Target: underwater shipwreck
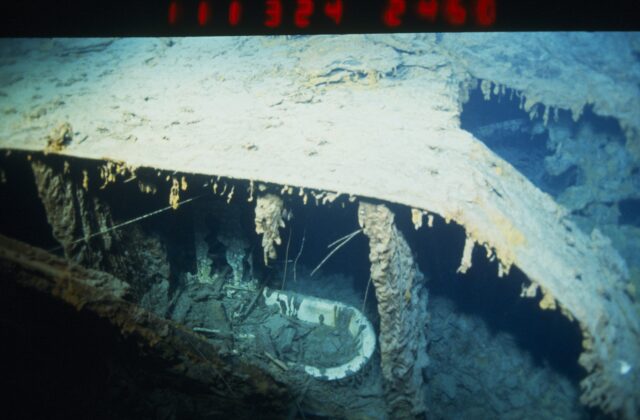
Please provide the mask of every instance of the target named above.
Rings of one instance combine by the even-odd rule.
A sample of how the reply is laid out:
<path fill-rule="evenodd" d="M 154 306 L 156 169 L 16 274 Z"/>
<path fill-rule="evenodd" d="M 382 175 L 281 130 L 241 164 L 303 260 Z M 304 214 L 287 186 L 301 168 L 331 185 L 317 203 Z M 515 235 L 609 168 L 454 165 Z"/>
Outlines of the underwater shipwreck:
<path fill-rule="evenodd" d="M 7 403 L 9 416 L 51 413 L 94 418 L 322 418 L 368 419 L 447 418 L 639 418 L 640 400 L 640 35 L 621 33 L 487 33 L 261 37 L 86 39 L 4 39 L 0 41 L 0 262 L 4 383 L 17 396 Z"/>

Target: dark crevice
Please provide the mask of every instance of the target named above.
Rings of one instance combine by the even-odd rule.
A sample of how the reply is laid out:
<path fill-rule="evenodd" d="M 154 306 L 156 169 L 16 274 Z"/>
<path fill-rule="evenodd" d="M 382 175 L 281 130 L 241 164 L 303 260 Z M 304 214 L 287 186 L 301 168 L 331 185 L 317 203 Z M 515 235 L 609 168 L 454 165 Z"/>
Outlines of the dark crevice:
<path fill-rule="evenodd" d="M 436 216 L 433 228 L 415 231 L 406 208 L 396 207 L 397 222 L 410 242 L 411 248 L 418 251 L 418 263 L 427 276 L 431 295 L 445 297 L 454 302 L 457 311 L 481 318 L 493 333 L 506 332 L 514 337 L 522 351 L 530 354 L 539 366 L 547 365 L 571 379 L 575 384 L 586 375 L 578 363 L 581 347 L 582 336 L 578 324 L 570 321 L 558 311 L 543 311 L 539 307 L 540 296 L 532 299 L 520 297 L 521 286 L 529 284 L 527 277 L 516 267 L 512 267 L 509 274 L 502 278 L 498 278 L 498 262 L 487 260 L 485 248 L 475 245 L 471 269 L 465 274 L 455 273 L 459 266 L 465 239 L 464 229 L 454 223 L 446 224 L 442 218 Z"/>
<path fill-rule="evenodd" d="M 463 105 L 461 116 L 461 127 L 470 132 L 494 152 L 512 165 L 537 186 L 544 191 L 554 195 L 566 188 L 567 181 L 573 180 L 571 174 L 565 176 L 551 177 L 545 172 L 544 159 L 552 154 L 547 148 L 548 133 L 541 119 L 531 120 L 527 112 L 520 108 L 521 97 L 511 89 L 507 89 L 505 95 L 494 96 L 488 101 L 484 99 L 481 89 L 477 88 L 469 91 L 469 101 Z"/>
<path fill-rule="evenodd" d="M 520 286 L 528 282 L 524 274 L 514 267 L 506 278 L 498 278 L 497 262 L 487 260 L 484 248 L 476 247 L 473 257 L 473 266 L 466 275 L 456 274 L 465 240 L 464 229 L 454 223 L 446 224 L 442 218 L 434 216 L 434 227 L 414 230 L 409 210 L 404 206 L 385 203 L 395 214 L 395 222 L 406 238 L 422 271 L 425 275 L 430 296 L 451 300 L 455 312 L 481 320 L 493 335 L 504 333 L 513 337 L 521 353 L 529 354 L 539 368 L 550 367 L 575 383 L 585 375 L 577 362 L 581 349 L 581 335 L 576 323 L 569 322 L 559 311 L 542 311 L 538 306 L 539 299 L 524 299 L 520 297 Z M 217 206 L 205 207 L 215 201 L 231 209 L 244 229 L 260 279 L 270 287 L 279 288 L 282 281 L 287 245 L 289 246 L 287 288 L 296 289 L 291 276 L 292 262 L 297 256 L 304 236 L 304 249 L 298 261 L 298 276 L 306 278 L 331 250 L 327 246 L 336 240 L 358 229 L 357 204 L 342 196 L 332 203 L 316 206 L 311 194 L 305 206 L 297 192 L 280 196 L 293 217 L 280 232 L 282 243 L 277 249 L 278 257 L 267 266 L 263 264 L 261 238 L 255 234 L 253 222 L 255 201 L 250 201 L 246 183 L 236 182 L 235 194 L 230 205 L 223 198 L 211 196 L 210 176 L 187 175 L 189 188 L 181 193 L 181 200 L 205 194 L 202 198 L 174 209 L 163 212 L 135 223 L 144 235 L 158 235 L 166 247 L 171 270 L 169 285 L 171 297 L 179 295 L 185 273 L 195 273 L 194 218 L 197 208 L 211 208 L 213 219 L 207 219 L 209 254 L 218 264 L 225 265 L 224 248 L 216 238 L 222 221 L 216 213 Z M 11 181 L 0 186 L 15 206 L 2 206 L 3 219 L 15 222 L 1 226 L 0 232 L 47 249 L 57 244 L 54 240 L 36 191 L 30 166 L 24 157 L 14 156 L 11 168 Z M 182 176 L 143 168 L 136 171 L 136 181 L 125 183 L 120 181 L 101 190 L 100 179 L 91 179 L 88 195 L 98 197 L 109 206 L 115 225 L 167 207 L 170 187 L 167 176 Z M 360 308 L 369 278 L 369 244 L 364 234 L 358 234 L 325 263 L 313 279 L 327 290 L 349 289 L 355 300 L 349 303 Z M 81 167 L 94 174 L 102 163 L 69 159 L 76 175 Z M 375 291 L 370 289 L 365 312 L 377 324 Z M 137 181 L 155 185 L 156 194 L 141 194 Z M 637 212 L 640 205 L 636 202 L 625 203 L 625 214 Z M 569 183 L 575 176 L 576 168 L 570 168 L 562 182 Z M 125 365 L 131 370 L 134 362 L 116 360 L 108 363 Z M 60 157 L 47 157 L 56 165 L 62 167 Z M 18 175 L 29 187 L 14 181 Z M 337 279 L 351 284 L 332 285 Z M 167 305 L 166 314 L 171 313 L 174 308 Z M 74 336 L 67 340 L 82 340 Z M 113 410 L 126 409 L 124 405 Z M 97 382 L 105 379 L 98 375 Z"/>
<path fill-rule="evenodd" d="M 547 192 L 556 197 L 570 186 L 576 185 L 580 175 L 580 169 L 576 165 L 572 165 L 567 170 L 560 174 L 555 176 L 545 172 L 542 178 L 543 184 L 548 186 Z"/>
<path fill-rule="evenodd" d="M 0 302 L 3 308 L 2 324 L 0 330 L 3 345 L 2 372 L 2 381 L 12 393 L 12 398 L 8 399 L 3 409 L 5 418 L 39 418 L 51 416 L 69 418 L 139 418 L 135 411 L 142 411 L 146 402 L 140 377 L 133 373 L 144 371 L 133 358 L 135 354 L 111 326 L 98 318 L 56 301 L 47 296 L 14 286 L 8 281 L 3 287 Z"/>
<path fill-rule="evenodd" d="M 0 207 L 0 232 L 8 236 L 34 245 L 46 249 L 50 249 L 58 245 L 52 234 L 52 230 L 48 222 L 43 204 L 39 198 L 31 166 L 26 153 L 14 152 L 10 155 L 0 154 L 0 168 L 5 172 L 6 182 L 0 184 L 0 195 L 2 203 Z"/>
<path fill-rule="evenodd" d="M 618 203 L 620 214 L 619 224 L 624 224 L 636 226 L 640 227 L 640 199 L 627 199 L 621 201 Z"/>

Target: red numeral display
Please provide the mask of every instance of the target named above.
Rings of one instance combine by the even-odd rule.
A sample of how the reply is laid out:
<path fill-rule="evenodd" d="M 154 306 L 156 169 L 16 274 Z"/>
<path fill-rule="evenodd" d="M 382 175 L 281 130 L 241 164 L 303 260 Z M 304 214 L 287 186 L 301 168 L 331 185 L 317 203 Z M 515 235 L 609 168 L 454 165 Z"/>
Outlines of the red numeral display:
<path fill-rule="evenodd" d="M 313 0 L 297 0 L 297 8 L 295 12 L 294 18 L 294 22 L 297 27 L 302 28 L 309 26 L 310 22 L 309 18 L 313 14 L 314 8 Z"/>
<path fill-rule="evenodd" d="M 340 24 L 342 18 L 342 14 L 343 10 L 342 0 L 328 0 L 325 4 L 324 11 L 325 15 L 331 19 L 337 24 Z"/>
<path fill-rule="evenodd" d="M 437 0 L 419 0 L 417 6 L 417 13 L 419 17 L 428 20 L 432 22 L 436 19 L 438 11 L 438 4 Z"/>
<path fill-rule="evenodd" d="M 229 10 L 228 21 L 231 26 L 236 26 L 240 22 L 242 10 L 242 6 L 239 0 L 234 0 L 230 3 Z"/>
<path fill-rule="evenodd" d="M 211 10 L 209 1 L 203 0 L 201 0 L 198 5 L 197 19 L 200 26 L 203 26 L 207 24 L 210 18 Z"/>
<path fill-rule="evenodd" d="M 401 16 L 405 13 L 406 9 L 406 5 L 405 0 L 388 0 L 388 4 L 386 9 L 383 14 L 383 21 L 387 27 L 398 27 L 401 23 Z"/>
<path fill-rule="evenodd" d="M 382 18 L 382 23 L 389 28 L 397 28 L 404 24 L 409 29 L 414 28 L 417 23 L 426 21 L 437 24 L 439 30 L 442 23 L 455 27 L 471 23 L 481 27 L 489 27 L 496 23 L 496 0 L 385 0 L 382 14 L 377 10 L 370 11 Z M 327 17 L 318 19 L 318 25 L 327 24 L 327 18 L 339 26 L 342 22 L 344 9 L 343 0 L 283 0 L 268 0 L 251 0 L 249 3 L 254 7 L 264 7 L 264 26 L 271 29 L 279 28 L 285 19 L 286 26 L 290 24 L 289 18 L 297 28 L 307 28 L 311 26 L 313 16 L 323 13 Z M 224 8 L 223 4 L 228 4 L 228 25 L 232 27 L 239 25 L 242 19 L 244 0 L 198 0 L 196 9 L 190 9 L 186 22 L 193 22 L 194 11 L 198 26 L 205 26 L 211 24 L 214 11 L 219 7 Z M 178 25 L 183 19 L 183 0 L 170 0 L 168 4 L 168 13 L 167 17 L 169 25 Z M 367 23 L 356 17 L 356 24 Z M 250 16 L 255 16 L 255 10 L 248 12 Z M 316 6 L 322 9 L 316 14 Z"/>
<path fill-rule="evenodd" d="M 475 15 L 477 24 L 481 26 L 490 26 L 495 22 L 496 18 L 496 13 L 495 0 L 477 0 L 475 7 Z"/>
<path fill-rule="evenodd" d="M 266 11 L 265 13 L 267 17 L 264 23 L 266 27 L 272 28 L 276 28 L 281 24 L 282 18 L 282 5 L 281 0 L 266 0 Z"/>
<path fill-rule="evenodd" d="M 462 25 L 466 22 L 467 12 L 465 8 L 460 4 L 460 0 L 445 0 L 444 9 L 445 18 L 450 25 L 458 26 Z"/>
<path fill-rule="evenodd" d="M 179 2 L 174 0 L 170 2 L 168 12 L 168 21 L 170 25 L 174 25 L 177 23 L 178 19 L 180 16 L 181 6 Z"/>

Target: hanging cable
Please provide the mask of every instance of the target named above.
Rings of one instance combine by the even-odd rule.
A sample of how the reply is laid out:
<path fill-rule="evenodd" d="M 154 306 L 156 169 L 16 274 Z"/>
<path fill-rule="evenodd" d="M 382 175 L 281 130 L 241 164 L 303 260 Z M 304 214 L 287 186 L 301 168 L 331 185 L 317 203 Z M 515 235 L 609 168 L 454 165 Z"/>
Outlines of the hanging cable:
<path fill-rule="evenodd" d="M 86 241 L 94 237 L 102 235 L 118 229 L 125 226 L 156 215 L 173 208 L 170 204 L 169 206 L 159 209 L 135 218 L 113 226 L 109 228 L 75 240 L 69 243 L 68 245 L 72 245 L 84 241 Z M 189 198 L 178 203 L 179 205 L 188 203 L 202 197 L 207 194 L 202 194 L 197 196 Z M 55 247 L 48 250 L 48 252 L 54 252 L 63 248 L 65 245 L 60 245 Z"/>

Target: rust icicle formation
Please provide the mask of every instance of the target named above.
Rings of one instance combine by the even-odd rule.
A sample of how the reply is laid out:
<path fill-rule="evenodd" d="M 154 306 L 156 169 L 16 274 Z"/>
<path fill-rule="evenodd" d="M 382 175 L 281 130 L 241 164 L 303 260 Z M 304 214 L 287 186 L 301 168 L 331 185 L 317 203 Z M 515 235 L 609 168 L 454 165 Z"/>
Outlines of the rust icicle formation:
<path fill-rule="evenodd" d="M 255 227 L 256 233 L 262 235 L 262 245 L 264 253 L 264 263 L 268 266 L 269 259 L 275 259 L 277 255 L 275 246 L 281 244 L 279 229 L 285 227 L 283 216 L 283 202 L 280 197 L 272 194 L 268 194 L 257 198 L 255 210 Z"/>

